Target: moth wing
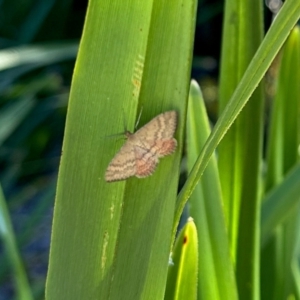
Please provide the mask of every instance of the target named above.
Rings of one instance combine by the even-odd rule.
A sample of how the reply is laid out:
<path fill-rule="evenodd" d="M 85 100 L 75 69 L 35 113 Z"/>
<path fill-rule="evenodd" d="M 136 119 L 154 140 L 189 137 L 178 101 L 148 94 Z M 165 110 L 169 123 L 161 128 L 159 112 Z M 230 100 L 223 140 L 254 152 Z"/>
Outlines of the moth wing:
<path fill-rule="evenodd" d="M 173 138 L 173 136 L 177 126 L 177 112 L 175 111 L 167 111 L 167 112 L 160 114 L 154 118 L 137 131 L 136 130 L 135 135 L 137 138 L 142 137 L 146 139 L 147 140 L 161 140 Z"/>
<path fill-rule="evenodd" d="M 143 147 L 150 150 L 150 152 L 159 157 L 162 157 L 170 154 L 174 152 L 177 146 L 177 141 L 173 137 L 175 131 L 177 126 L 177 111 L 169 111 L 164 113 L 163 113 L 154 118 L 148 123 L 136 132 L 135 135 L 139 141 L 139 145 Z"/>
<path fill-rule="evenodd" d="M 172 138 L 170 139 L 166 139 L 153 141 L 153 144 L 150 149 L 151 149 L 151 152 L 159 157 L 161 157 L 172 154 L 174 152 L 175 152 L 177 146 L 177 142 L 176 139 Z"/>
<path fill-rule="evenodd" d="M 107 168 L 105 175 L 105 180 L 108 182 L 123 180 L 135 175 L 136 173 L 136 161 L 134 149 L 132 145 L 127 141 L 111 161 Z"/>
<path fill-rule="evenodd" d="M 159 161 L 157 156 L 152 153 L 149 149 L 142 148 L 138 146 L 135 146 L 134 149 L 135 149 L 136 167 L 136 176 L 140 178 L 146 177 L 153 174 Z"/>

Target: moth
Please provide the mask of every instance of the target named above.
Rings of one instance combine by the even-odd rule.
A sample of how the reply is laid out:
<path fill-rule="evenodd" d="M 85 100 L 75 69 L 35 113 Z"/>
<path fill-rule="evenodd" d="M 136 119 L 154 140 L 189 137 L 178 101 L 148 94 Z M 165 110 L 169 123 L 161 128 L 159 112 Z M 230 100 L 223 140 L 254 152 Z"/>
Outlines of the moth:
<path fill-rule="evenodd" d="M 177 142 L 173 136 L 176 130 L 178 116 L 175 110 L 162 113 L 155 117 L 148 123 L 134 133 L 128 131 L 124 132 L 127 139 L 125 143 L 109 164 L 105 174 L 105 181 L 110 182 L 124 180 L 130 177 L 135 176 L 139 178 L 143 178 L 153 174 L 159 161 L 159 158 L 172 154 L 176 150 Z"/>

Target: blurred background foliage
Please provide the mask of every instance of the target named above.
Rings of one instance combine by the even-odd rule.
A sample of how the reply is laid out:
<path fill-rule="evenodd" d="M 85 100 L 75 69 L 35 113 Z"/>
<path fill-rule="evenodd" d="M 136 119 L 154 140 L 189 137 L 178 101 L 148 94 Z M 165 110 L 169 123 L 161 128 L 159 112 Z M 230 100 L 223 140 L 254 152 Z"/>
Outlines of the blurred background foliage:
<path fill-rule="evenodd" d="M 1 0 L 0 5 L 0 182 L 16 236 L 16 243 L 21 255 L 23 264 L 35 299 L 43 299 L 49 252 L 51 225 L 57 174 L 61 150 L 70 84 L 78 46 L 81 34 L 88 1 L 70 0 Z M 198 5 L 197 23 L 192 76 L 200 83 L 211 120 L 215 122 L 217 115 L 217 87 L 223 12 L 223 0 L 201 0 Z M 12 270 L 2 243 L 0 243 L 0 300 L 14 299 L 15 284 L 12 280 Z M 271 21 L 271 13 L 266 9 L 266 29 Z M 3 217 L 0 213 L 0 224 Z"/>

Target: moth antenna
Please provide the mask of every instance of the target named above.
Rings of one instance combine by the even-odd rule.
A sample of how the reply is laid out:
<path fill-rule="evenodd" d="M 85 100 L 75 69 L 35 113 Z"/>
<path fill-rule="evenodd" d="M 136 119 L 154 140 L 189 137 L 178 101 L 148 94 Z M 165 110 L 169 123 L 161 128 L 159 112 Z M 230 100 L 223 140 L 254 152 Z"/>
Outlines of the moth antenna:
<path fill-rule="evenodd" d="M 126 117 L 124 108 L 123 106 L 122 110 L 123 108 L 123 113 L 124 131 L 119 133 L 107 136 L 102 137 L 105 138 L 110 138 L 119 136 L 120 137 L 124 137 L 124 134 L 126 137 L 128 133 L 126 123 L 125 119 L 126 121 L 125 115 Z"/>
<path fill-rule="evenodd" d="M 136 123 L 135 128 L 136 129 L 138 125 L 142 114 L 143 108 L 144 107 L 142 107 L 140 112 Z"/>

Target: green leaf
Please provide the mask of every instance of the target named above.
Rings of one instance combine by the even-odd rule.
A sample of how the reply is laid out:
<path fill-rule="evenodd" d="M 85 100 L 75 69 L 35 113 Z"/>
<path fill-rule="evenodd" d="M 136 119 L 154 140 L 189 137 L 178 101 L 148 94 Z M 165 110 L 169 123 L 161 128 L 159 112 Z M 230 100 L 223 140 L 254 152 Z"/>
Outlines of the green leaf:
<path fill-rule="evenodd" d="M 213 152 L 242 109 L 249 99 L 265 73 L 287 37 L 291 29 L 297 21 L 300 16 L 300 3 L 291 0 L 287 0 L 278 14 L 275 20 L 255 55 L 236 89 L 233 94 L 230 101 L 224 110 L 202 150 L 188 179 L 178 197 L 176 208 L 176 213 L 173 228 L 173 237 L 175 236 L 177 225 L 186 202 L 189 198 L 201 176 Z"/>
<path fill-rule="evenodd" d="M 32 64 L 35 68 L 50 64 L 55 63 L 62 60 L 73 59 L 76 55 L 78 48 L 77 43 L 65 43 L 61 44 L 48 44 L 29 46 L 25 46 L 6 49 L 0 51 L 0 72 L 8 69 Z"/>
<path fill-rule="evenodd" d="M 218 147 L 219 158 L 218 163 L 226 218 L 232 257 L 236 266 L 236 275 L 239 292 L 239 296 L 243 299 L 257 299 L 259 294 L 259 249 L 260 201 L 259 197 L 260 185 L 260 168 L 262 152 L 263 113 L 264 105 L 263 86 L 259 85 L 251 96 L 251 98 L 230 129 Z M 220 110 L 223 111 L 249 64 L 262 41 L 263 35 L 263 18 L 262 7 L 263 3 L 259 0 L 249 2 L 249 1 L 230 0 L 226 1 L 222 51 L 222 58 L 220 88 Z"/>
<path fill-rule="evenodd" d="M 13 271 L 13 275 L 16 285 L 16 289 L 17 299 L 28 300 L 33 300 L 33 296 L 30 288 L 26 272 L 23 265 L 22 259 L 17 246 L 16 239 L 12 224 L 9 213 L 1 186 L 0 187 L 0 233 L 6 252 L 6 254 L 11 264 Z"/>
<path fill-rule="evenodd" d="M 176 233 L 176 229 L 185 204 L 196 186 L 209 161 L 210 157 L 251 96 L 287 37 L 290 31 L 300 17 L 300 2 L 296 1 L 287 0 L 276 17 L 272 25 L 250 63 L 237 87 L 233 93 L 231 99 L 224 109 L 195 164 L 186 183 L 178 196 L 173 227 L 173 239 Z M 259 205 L 257 194 L 259 189 L 255 188 L 251 193 L 254 197 L 252 202 L 242 201 L 239 221 L 243 221 L 238 231 L 238 221 L 234 217 L 233 226 L 229 226 L 229 232 L 234 232 L 234 235 L 230 234 L 230 241 L 233 242 L 232 254 L 237 263 L 237 275 L 240 297 L 247 299 L 253 299 L 258 297 L 259 291 L 258 271 L 259 253 Z M 257 162 L 257 151 L 259 151 L 259 139 L 257 139 L 255 145 L 256 149 L 254 155 Z M 258 165 L 257 163 L 250 166 L 257 175 Z M 234 24 L 236 20 L 236 15 L 232 13 L 230 21 Z M 251 179 L 251 184 L 257 184 L 259 177 Z M 242 195 L 243 197 L 250 187 L 245 186 Z M 230 209 L 237 215 L 240 209 Z M 257 124 L 255 127 L 255 134 L 261 125 Z M 258 106 L 262 104 L 255 102 Z M 244 172 L 237 175 L 244 175 Z M 246 13 L 246 18 L 250 17 Z M 248 171 L 243 168 L 243 172 Z M 237 245 L 237 236 L 239 242 Z M 247 117 L 251 117 L 250 113 Z"/>
<path fill-rule="evenodd" d="M 282 59 L 279 72 L 275 99 L 274 99 L 268 138 L 267 167 L 267 171 L 265 189 L 267 191 L 283 179 L 282 178 L 284 175 L 295 163 L 298 159 L 298 146 L 300 142 L 300 133 L 299 110 L 300 103 L 299 99 L 300 91 L 300 86 L 297 81 L 300 80 L 300 30 L 298 25 L 292 31 L 285 45 L 281 55 Z"/>
<path fill-rule="evenodd" d="M 267 226 L 263 229 L 269 231 L 271 225 L 279 224 L 286 215 L 288 209 L 296 203 L 285 222 L 278 227 L 276 233 L 273 237 L 265 246 L 262 253 L 262 291 L 263 295 L 280 295 L 279 298 L 286 298 L 293 293 L 294 287 L 294 280 L 291 271 L 291 264 L 294 258 L 294 253 L 298 250 L 299 237 L 295 229 L 297 228 L 300 221 L 299 213 L 300 211 L 300 205 L 296 195 L 297 191 L 294 175 L 287 174 L 299 160 L 298 147 L 300 140 L 300 130 L 299 121 L 300 103 L 299 99 L 300 91 L 300 31 L 298 25 L 292 31 L 283 49 L 277 85 L 277 89 L 273 107 L 268 146 L 267 161 L 266 192 L 271 191 L 273 200 L 276 204 L 274 208 L 270 209 Z M 287 188 L 284 193 L 285 203 L 280 202 L 284 199 L 278 199 L 283 187 L 275 187 L 286 176 L 282 185 Z M 277 210 L 282 207 L 281 215 L 280 217 Z M 266 231 L 263 231 L 263 238 L 266 239 Z M 272 272 L 271 268 L 275 268 L 276 272 Z M 290 198 L 286 199 L 286 195 L 290 195 Z M 281 274 L 285 274 L 283 279 Z"/>
<path fill-rule="evenodd" d="M 172 299 L 176 300 L 187 299 L 197 299 L 197 290 L 198 268 L 198 247 L 197 230 L 192 218 L 189 218 L 188 221 L 182 229 L 175 243 L 172 255 L 173 262 L 169 265 L 168 280 L 166 290 L 165 299 L 168 300 Z"/>
<path fill-rule="evenodd" d="M 23 99 L 18 100 L 20 101 L 15 101 L 8 104 L 4 107 L 2 109 L 0 115 L 0 144 L 2 144 L 12 133 L 20 124 L 24 119 L 32 108 L 34 103 L 32 97 L 33 96 L 28 96 Z"/>
<path fill-rule="evenodd" d="M 298 261 L 298 258 L 294 257 L 291 267 L 292 271 L 294 287 L 295 287 L 294 290 L 295 290 L 294 297 L 295 299 L 299 299 L 300 297 L 300 273 Z"/>
<path fill-rule="evenodd" d="M 195 1 L 102 1 L 100 6 L 98 1 L 90 0 L 86 21 L 74 72 L 67 117 L 62 158 L 59 173 L 53 225 L 49 267 L 46 289 L 46 299 L 161 299 L 164 295 L 171 238 L 171 232 L 178 181 L 186 103 L 188 92 L 195 21 L 196 5 Z M 133 131 L 136 118 L 142 108 L 142 114 L 139 127 L 143 125 L 159 113 L 173 108 L 179 112 L 179 121 L 177 133 L 178 149 L 174 155 L 162 159 L 153 176 L 143 179 L 131 178 L 125 181 L 113 183 L 106 183 L 104 177 L 105 171 L 110 161 L 124 142 L 106 137 L 124 131 L 124 118 L 129 129 Z"/>
<path fill-rule="evenodd" d="M 199 267 L 198 284 L 198 299 L 238 299 L 233 265 L 231 259 L 222 202 L 221 188 L 215 155 L 213 155 L 202 177 L 190 199 L 189 204 L 189 210 L 190 216 L 194 219 L 197 229 L 199 245 L 199 255 L 198 263 Z M 210 126 L 204 103 L 200 89 L 196 82 L 192 80 L 190 90 L 187 123 L 187 156 L 188 170 L 190 172 L 206 140 L 210 133 Z"/>
<path fill-rule="evenodd" d="M 255 228 L 256 218 L 258 207 L 258 177 L 261 154 L 262 136 L 262 128 L 263 104 L 262 87 L 261 85 L 251 97 L 250 101 L 234 123 L 220 144 L 218 150 L 219 154 L 219 158 L 218 162 L 222 187 L 222 191 L 232 255 L 235 261 L 236 260 L 239 230 L 242 229 L 240 221 L 240 214 L 243 214 L 243 203 L 248 203 L 247 212 L 247 229 Z M 220 112 L 223 111 L 255 53 L 262 40 L 262 1 L 243 2 L 234 0 L 232 1 L 226 1 L 224 26 L 223 35 L 221 77 L 220 84 Z M 254 240 L 248 238 L 251 236 L 255 237 L 253 232 L 244 232 L 241 236 L 247 236 L 252 248 Z M 236 18 L 232 19 L 232 14 L 237 14 Z M 249 245 L 247 245 L 247 250 L 249 254 Z M 249 227 L 249 222 L 254 224 Z"/>
<path fill-rule="evenodd" d="M 297 165 L 287 174 L 282 182 L 271 190 L 268 193 L 263 200 L 261 216 L 261 243 L 262 249 L 269 240 L 271 236 L 275 233 L 275 229 L 285 221 L 297 207 L 299 203 L 300 185 L 300 165 Z"/>

